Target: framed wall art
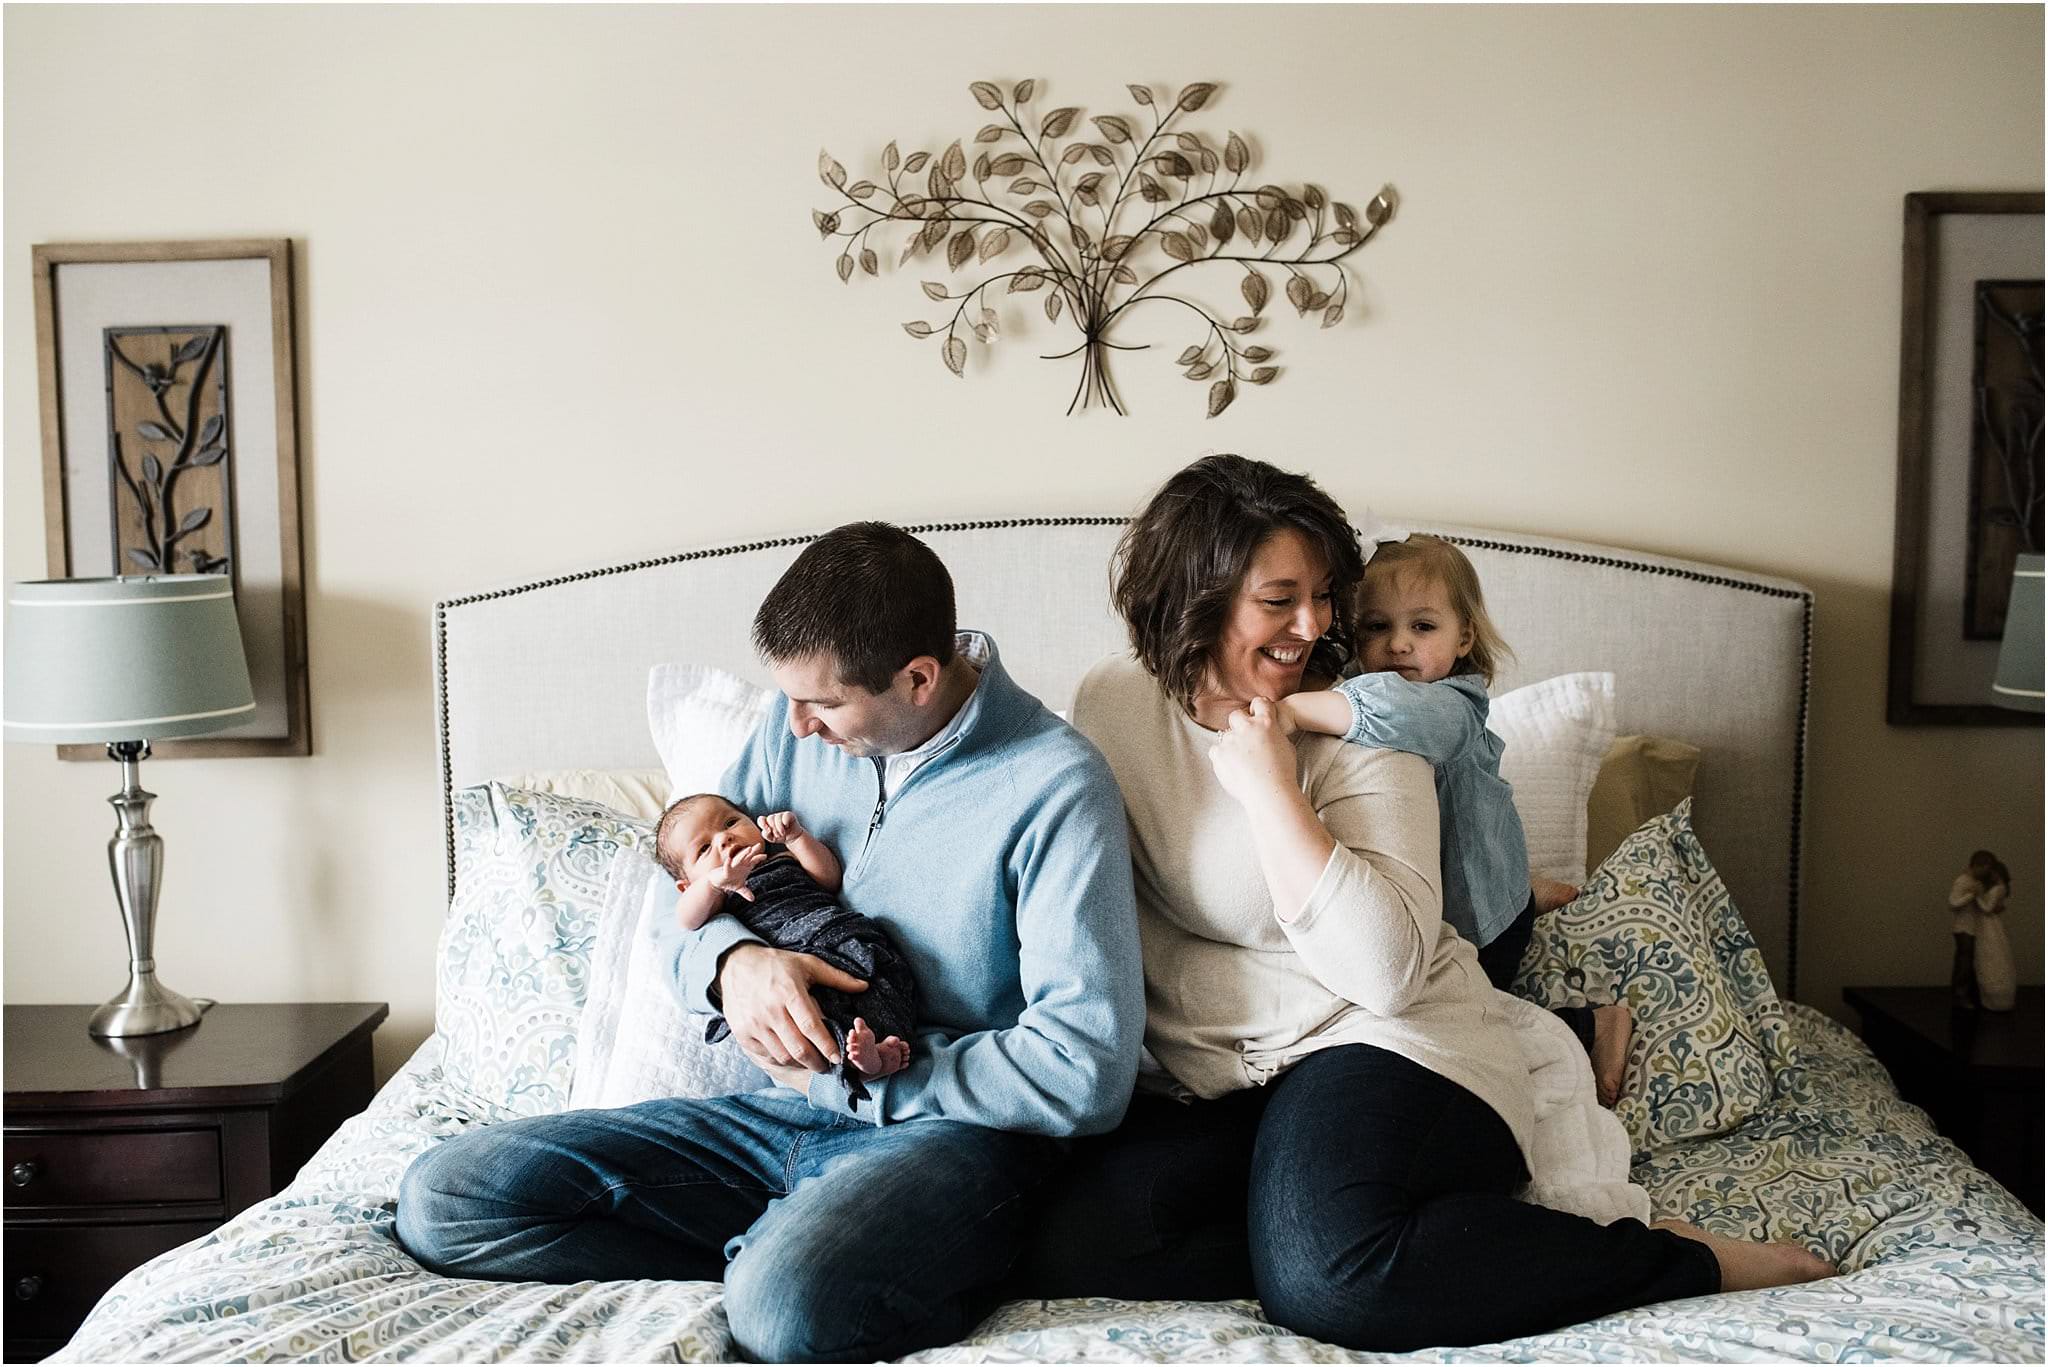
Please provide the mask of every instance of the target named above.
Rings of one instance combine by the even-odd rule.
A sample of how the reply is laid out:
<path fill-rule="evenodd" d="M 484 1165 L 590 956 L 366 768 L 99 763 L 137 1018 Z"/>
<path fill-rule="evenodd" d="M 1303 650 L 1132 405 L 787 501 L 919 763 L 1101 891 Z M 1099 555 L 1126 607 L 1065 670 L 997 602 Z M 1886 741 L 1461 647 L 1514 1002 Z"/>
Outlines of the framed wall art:
<path fill-rule="evenodd" d="M 1887 718 L 1891 724 L 2041 726 L 2042 716 L 1992 705 L 1992 689 L 2015 555 L 2042 551 L 2042 359 L 2043 195 L 2039 192 L 1910 193 L 1905 198 L 1899 444 Z"/>
<path fill-rule="evenodd" d="M 296 429 L 291 247 L 286 239 L 123 244 L 42 244 L 33 251 L 48 573 L 52 579 L 172 573 L 223 573 L 230 577 L 257 705 L 251 721 L 215 735 L 154 745 L 161 758 L 311 754 Z M 97 745 L 59 746 L 66 759 L 104 759 Z"/>

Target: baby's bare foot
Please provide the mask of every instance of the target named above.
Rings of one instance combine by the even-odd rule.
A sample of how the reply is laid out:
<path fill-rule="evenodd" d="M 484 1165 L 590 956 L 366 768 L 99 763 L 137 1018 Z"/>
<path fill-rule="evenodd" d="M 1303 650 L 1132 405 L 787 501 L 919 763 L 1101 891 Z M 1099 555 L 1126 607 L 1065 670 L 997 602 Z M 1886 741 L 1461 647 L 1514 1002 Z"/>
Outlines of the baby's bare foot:
<path fill-rule="evenodd" d="M 1531 878 L 1531 888 L 1538 914 L 1557 910 L 1578 897 L 1581 888 L 1570 884 L 1542 878 Z"/>
<path fill-rule="evenodd" d="M 1652 1228 L 1662 1229 L 1707 1245 L 1713 1252 L 1719 1266 L 1722 1292 L 1759 1289 L 1808 1282 L 1836 1275 L 1837 1267 L 1802 1247 L 1788 1243 L 1763 1243 L 1731 1239 L 1711 1233 L 1677 1218 L 1652 1221 Z"/>
<path fill-rule="evenodd" d="M 881 1053 L 883 1066 L 879 1075 L 887 1075 L 900 1071 L 907 1066 L 910 1059 L 910 1045 L 899 1037 L 893 1035 L 882 1040 L 878 1047 Z"/>
<path fill-rule="evenodd" d="M 1594 1010 L 1594 1037 L 1591 1058 L 1600 1105 L 1611 1108 L 1617 1104 L 1624 1085 L 1626 1068 L 1632 1037 L 1632 1015 L 1627 1005 L 1619 1003 Z"/>
<path fill-rule="evenodd" d="M 847 1032 L 846 1051 L 848 1061 L 857 1071 L 866 1076 L 875 1076 L 880 1057 L 877 1039 L 864 1019 L 856 1018 L 853 1028 Z"/>
<path fill-rule="evenodd" d="M 854 1069 L 866 1078 L 883 1077 L 907 1067 L 909 1056 L 909 1044 L 894 1035 L 879 1041 L 863 1018 L 856 1018 L 854 1026 L 847 1034 L 847 1056 Z"/>

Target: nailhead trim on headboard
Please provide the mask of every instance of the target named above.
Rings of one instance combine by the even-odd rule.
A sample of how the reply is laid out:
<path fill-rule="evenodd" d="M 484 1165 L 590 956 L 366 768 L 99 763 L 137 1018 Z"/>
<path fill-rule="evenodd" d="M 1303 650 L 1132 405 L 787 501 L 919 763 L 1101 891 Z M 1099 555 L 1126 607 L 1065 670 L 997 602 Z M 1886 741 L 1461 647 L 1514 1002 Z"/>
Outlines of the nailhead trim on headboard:
<path fill-rule="evenodd" d="M 1445 539 L 1461 546 L 1507 553 L 1532 555 L 1672 577 L 1776 597 L 1803 600 L 1801 687 L 1793 764 L 1792 834 L 1789 875 L 1785 998 L 1796 1000 L 1801 820 L 1812 667 L 1813 594 L 1670 566 L 1597 555 L 1448 534 Z M 811 543 L 822 532 L 691 551 L 612 565 L 437 602 L 435 610 L 435 662 L 443 796 L 447 895 L 452 899 L 455 889 L 455 855 L 447 690 L 446 613 L 451 609 L 587 580 L 680 563 Z M 1125 516 L 1032 517 L 907 525 L 912 534 L 1036 527 L 1123 525 L 1130 520 Z"/>

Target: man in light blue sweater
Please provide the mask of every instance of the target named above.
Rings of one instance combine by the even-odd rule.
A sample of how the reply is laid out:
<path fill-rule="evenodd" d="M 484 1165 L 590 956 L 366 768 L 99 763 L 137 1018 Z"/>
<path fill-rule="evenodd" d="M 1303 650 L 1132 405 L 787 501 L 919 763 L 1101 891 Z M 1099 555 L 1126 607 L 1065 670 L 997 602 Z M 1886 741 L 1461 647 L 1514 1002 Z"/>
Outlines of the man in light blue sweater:
<path fill-rule="evenodd" d="M 656 1102 L 507 1122 L 449 1142 L 416 1160 L 400 1192 L 398 1236 L 419 1261 L 453 1275 L 566 1282 L 594 1278 L 724 1279 L 727 1315 L 739 1350 L 756 1361 L 873 1361 L 962 1338 L 992 1306 L 1022 1233 L 1029 1193 L 1057 1168 L 1067 1137 L 1108 1131 L 1122 1118 L 1135 1078 L 1145 1015 L 1125 816 L 1116 783 L 1099 751 L 1009 678 L 990 637 L 955 630 L 951 578 L 929 547 L 886 523 L 854 523 L 813 542 L 768 595 L 755 619 L 755 639 L 783 692 L 725 780 L 725 794 L 747 813 L 793 810 L 844 862 L 843 902 L 884 926 L 913 967 L 920 1019 L 908 1068 L 869 1084 L 875 1100 L 855 1115 L 829 1071 L 837 1049 L 809 989 L 864 986 L 813 956 L 770 948 L 726 915 L 661 939 L 685 1004 L 723 1013 L 740 1045 L 781 1085 L 748 1096 Z"/>

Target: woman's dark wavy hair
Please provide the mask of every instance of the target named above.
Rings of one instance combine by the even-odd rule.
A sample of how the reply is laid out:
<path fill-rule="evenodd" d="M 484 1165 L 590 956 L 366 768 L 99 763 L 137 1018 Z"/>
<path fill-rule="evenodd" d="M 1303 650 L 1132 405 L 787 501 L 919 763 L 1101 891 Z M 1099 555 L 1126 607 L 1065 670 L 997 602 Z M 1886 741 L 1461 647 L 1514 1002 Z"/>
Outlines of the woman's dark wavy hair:
<path fill-rule="evenodd" d="M 1339 505 L 1306 476 L 1230 453 L 1200 458 L 1171 477 L 1138 514 L 1122 538 L 1113 561 L 1112 602 L 1127 624 L 1135 655 L 1166 691 L 1190 711 L 1208 670 L 1238 588 L 1259 546 L 1274 533 L 1290 528 L 1302 534 L 1331 569 L 1332 625 L 1312 649 L 1306 676 L 1335 680 L 1355 655 L 1353 600 L 1365 567 L 1358 536 Z"/>

